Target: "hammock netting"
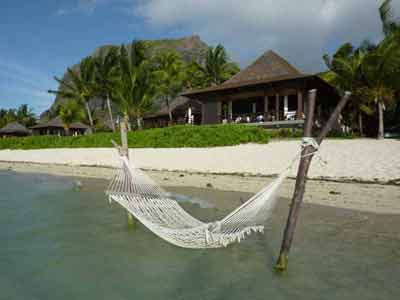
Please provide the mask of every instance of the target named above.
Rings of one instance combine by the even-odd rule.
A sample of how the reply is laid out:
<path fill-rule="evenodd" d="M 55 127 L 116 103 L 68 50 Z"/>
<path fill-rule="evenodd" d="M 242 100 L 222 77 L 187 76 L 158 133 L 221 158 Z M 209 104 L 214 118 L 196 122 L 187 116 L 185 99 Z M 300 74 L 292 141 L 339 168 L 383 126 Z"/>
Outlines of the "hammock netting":
<path fill-rule="evenodd" d="M 319 151 L 319 145 L 312 137 L 306 137 L 302 139 L 301 149 L 286 169 L 278 177 L 243 204 L 222 219 L 209 223 L 202 222 L 189 214 L 162 188 L 137 167 L 125 156 L 121 155 L 121 167 L 117 169 L 106 192 L 110 201 L 115 201 L 121 205 L 151 231 L 161 238 L 177 246 L 187 248 L 212 248 L 225 247 L 235 242 L 239 242 L 253 232 L 263 232 L 265 223 L 271 215 L 276 203 L 278 190 L 292 167 L 299 157 L 304 157 L 312 155 Z M 307 146 L 311 146 L 315 151 L 307 153 L 303 152 Z M 323 160 L 318 156 L 321 162 Z"/>
<path fill-rule="evenodd" d="M 150 230 L 161 238 L 177 246 L 187 248 L 213 248 L 224 247 L 235 242 L 239 242 L 252 232 L 263 232 L 265 223 L 271 214 L 276 202 L 278 190 L 288 173 L 288 169 L 268 185 L 221 220 L 209 223 L 202 222 L 189 214 L 162 188 L 124 156 L 121 156 L 121 167 L 117 169 L 106 192 L 110 200 L 118 203 Z"/>

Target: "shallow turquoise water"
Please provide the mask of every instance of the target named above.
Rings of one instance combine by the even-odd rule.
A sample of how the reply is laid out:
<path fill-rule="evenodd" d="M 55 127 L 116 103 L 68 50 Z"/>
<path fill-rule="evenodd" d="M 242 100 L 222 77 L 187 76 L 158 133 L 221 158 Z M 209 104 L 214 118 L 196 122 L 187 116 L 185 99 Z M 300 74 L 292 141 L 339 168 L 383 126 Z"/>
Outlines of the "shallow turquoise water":
<path fill-rule="evenodd" d="M 140 225 L 133 229 L 128 228 L 125 212 L 115 204 L 109 206 L 103 193 L 107 182 L 100 180 L 81 179 L 84 189 L 77 190 L 74 183 L 76 179 L 35 174 L 25 175 L 9 172 L 0 172 L 0 299 L 86 299 L 335 299 L 400 299 L 400 216 L 377 215 L 312 205 L 304 205 L 290 259 L 289 272 L 283 275 L 274 274 L 273 268 L 287 211 L 287 200 L 282 198 L 265 235 L 254 235 L 243 243 L 225 249 L 209 250 L 190 250 L 177 248 L 162 241 Z M 186 188 L 174 188 L 174 192 L 203 199 L 190 203 L 183 198 L 183 206 L 193 214 L 204 219 L 213 219 L 224 214 L 248 195 L 241 193 L 223 192 Z M 218 209 L 214 205 L 213 198 L 218 200 Z"/>

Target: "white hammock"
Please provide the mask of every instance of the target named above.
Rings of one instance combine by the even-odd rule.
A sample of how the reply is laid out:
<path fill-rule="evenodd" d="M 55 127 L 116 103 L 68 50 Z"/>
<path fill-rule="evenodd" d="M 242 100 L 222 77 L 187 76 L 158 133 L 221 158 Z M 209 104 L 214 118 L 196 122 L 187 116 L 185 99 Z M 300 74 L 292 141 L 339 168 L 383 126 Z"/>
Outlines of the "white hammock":
<path fill-rule="evenodd" d="M 149 229 L 161 238 L 177 246 L 188 248 L 213 248 L 224 247 L 235 242 L 239 242 L 252 232 L 263 232 L 265 222 L 269 218 L 276 203 L 277 192 L 298 156 L 298 154 L 289 167 L 272 182 L 221 220 L 210 223 L 203 222 L 191 216 L 165 191 L 143 172 L 132 164 L 125 156 L 121 156 L 122 167 L 117 170 L 106 192 L 110 201 L 117 202 Z M 303 140 L 302 148 L 311 144 L 317 152 L 318 149 L 313 139 Z"/>

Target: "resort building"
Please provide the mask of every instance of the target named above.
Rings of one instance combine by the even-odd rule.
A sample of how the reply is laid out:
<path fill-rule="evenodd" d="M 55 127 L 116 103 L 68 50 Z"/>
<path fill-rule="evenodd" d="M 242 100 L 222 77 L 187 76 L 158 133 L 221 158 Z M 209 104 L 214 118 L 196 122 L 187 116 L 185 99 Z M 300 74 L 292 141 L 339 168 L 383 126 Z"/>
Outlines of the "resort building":
<path fill-rule="evenodd" d="M 337 91 L 330 85 L 316 75 L 303 74 L 282 57 L 270 50 L 266 52 L 248 67 L 220 85 L 198 90 L 194 90 L 183 93 L 184 96 L 202 103 L 202 124 L 228 123 L 232 122 L 241 123 L 252 123 L 268 127 L 294 127 L 303 125 L 307 103 L 307 90 L 318 89 L 317 110 L 317 119 L 324 119 L 330 113 L 331 109 L 339 99 Z"/>
<path fill-rule="evenodd" d="M 202 108 L 202 103 L 194 99 L 189 99 L 185 97 L 180 96 L 170 102 L 170 107 L 174 124 L 201 124 L 202 118 L 201 114 Z M 165 101 L 160 101 L 155 109 L 155 113 L 147 115 L 144 119 L 144 126 L 147 128 L 160 127 L 164 127 L 168 125 L 170 120 L 167 106 Z"/>
<path fill-rule="evenodd" d="M 36 125 L 31 128 L 34 135 L 53 135 L 62 136 L 66 135 L 65 127 L 60 117 L 57 117 L 52 119 L 46 123 Z M 75 122 L 69 125 L 69 129 L 70 133 L 69 134 L 74 136 L 78 135 L 82 135 L 88 132 L 89 128 L 90 127 L 80 122 Z"/>
<path fill-rule="evenodd" d="M 31 132 L 23 125 L 17 122 L 10 122 L 12 123 L 8 123 L 7 125 L 0 129 L 0 137 L 13 137 L 26 136 L 30 135 Z"/>

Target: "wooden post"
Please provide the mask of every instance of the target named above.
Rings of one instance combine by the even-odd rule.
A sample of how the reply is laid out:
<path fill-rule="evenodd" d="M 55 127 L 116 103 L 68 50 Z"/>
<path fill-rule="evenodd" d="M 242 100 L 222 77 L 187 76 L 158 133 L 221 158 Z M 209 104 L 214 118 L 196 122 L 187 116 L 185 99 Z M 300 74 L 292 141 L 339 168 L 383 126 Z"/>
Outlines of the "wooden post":
<path fill-rule="evenodd" d="M 269 100 L 267 95 L 265 96 L 264 97 L 264 117 L 265 121 L 267 121 L 267 117 L 269 113 L 268 107 L 269 105 Z"/>
<path fill-rule="evenodd" d="M 275 102 L 275 109 L 276 113 L 275 120 L 278 121 L 279 121 L 280 118 L 279 113 L 280 115 L 279 109 L 280 111 L 280 103 L 279 94 L 276 94 L 275 99 L 276 97 Z"/>
<path fill-rule="evenodd" d="M 125 115 L 123 119 L 121 120 L 120 125 L 121 141 L 120 154 L 127 157 L 129 160 L 129 154 L 128 139 L 127 135 L 128 129 L 128 123 L 129 121 L 128 116 Z M 135 220 L 132 215 L 128 212 L 127 213 L 127 222 L 128 228 L 134 228 L 136 224 Z"/>
<path fill-rule="evenodd" d="M 298 90 L 297 93 L 297 119 L 300 120 L 302 119 L 303 111 L 303 92 L 300 90 Z"/>
<path fill-rule="evenodd" d="M 121 120 L 120 124 L 121 142 L 121 154 L 129 158 L 129 154 L 128 141 L 127 134 L 128 130 L 127 125 L 128 119 L 126 116 Z"/>
<path fill-rule="evenodd" d="M 233 105 L 232 100 L 229 100 L 228 103 L 228 121 L 229 123 L 233 121 Z"/>
<path fill-rule="evenodd" d="M 289 106 L 288 102 L 289 100 L 288 95 L 285 95 L 284 98 L 284 120 L 286 120 L 288 111 L 288 104 Z"/>
<path fill-rule="evenodd" d="M 276 270 L 281 272 L 287 270 L 288 260 L 288 256 L 294 236 L 295 229 L 304 195 L 308 171 L 313 155 L 307 155 L 314 151 L 313 146 L 307 146 L 302 151 L 296 181 L 295 188 L 284 233 L 279 256 L 275 268 Z M 346 92 L 344 96 L 339 102 L 316 140 L 319 145 L 332 128 L 340 113 L 350 98 L 351 93 Z M 316 90 L 311 90 L 309 93 L 306 121 L 304 132 L 304 137 L 312 137 L 312 129 L 314 121 L 314 115 L 316 94 Z"/>
<path fill-rule="evenodd" d="M 217 122 L 215 123 L 222 123 L 223 116 L 222 115 L 222 103 L 223 102 L 219 101 L 217 103 Z"/>
<path fill-rule="evenodd" d="M 341 99 L 332 113 L 330 117 L 318 136 L 316 140 L 319 145 L 321 144 L 323 140 L 326 136 L 331 130 L 336 122 L 341 112 L 347 103 L 351 96 L 351 92 L 347 91 Z"/>

